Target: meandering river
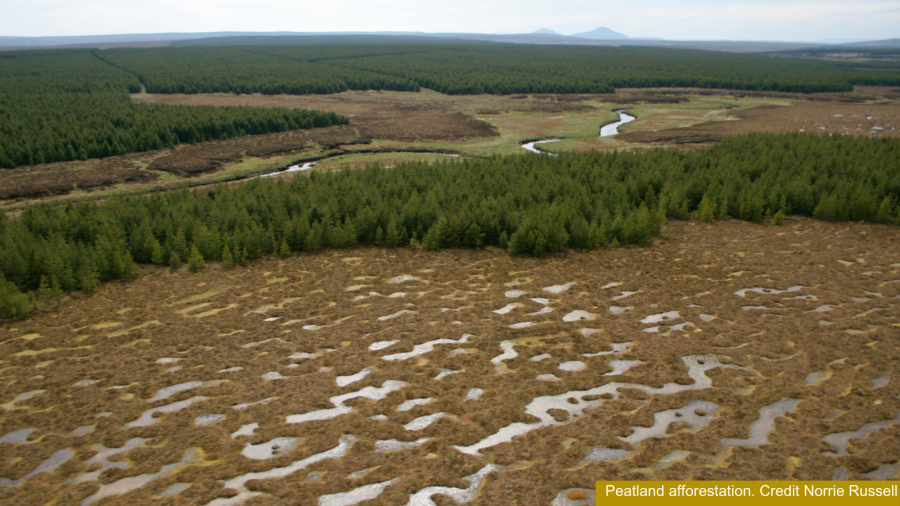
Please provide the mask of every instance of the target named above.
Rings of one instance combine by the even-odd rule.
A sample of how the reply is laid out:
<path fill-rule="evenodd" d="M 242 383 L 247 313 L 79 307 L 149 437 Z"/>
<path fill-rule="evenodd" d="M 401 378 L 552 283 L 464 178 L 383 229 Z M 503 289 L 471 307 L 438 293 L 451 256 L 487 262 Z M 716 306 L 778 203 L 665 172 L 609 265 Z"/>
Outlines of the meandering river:
<path fill-rule="evenodd" d="M 620 120 L 616 122 L 610 123 L 602 126 L 600 130 L 600 137 L 605 137 L 617 135 L 619 126 L 635 120 L 635 116 L 625 113 L 623 109 L 614 111 L 619 115 Z M 534 153 L 541 154 L 545 154 L 551 156 L 557 156 L 557 155 L 538 149 L 535 145 L 546 143 L 557 142 L 561 139 L 546 139 L 542 140 L 532 141 L 521 144 L 521 147 Z"/>
<path fill-rule="evenodd" d="M 600 132 L 600 137 L 604 137 L 613 136 L 618 134 L 618 127 L 635 120 L 635 117 L 624 112 L 624 110 L 618 110 L 614 111 L 619 114 L 620 120 L 616 122 L 610 123 L 601 127 Z"/>

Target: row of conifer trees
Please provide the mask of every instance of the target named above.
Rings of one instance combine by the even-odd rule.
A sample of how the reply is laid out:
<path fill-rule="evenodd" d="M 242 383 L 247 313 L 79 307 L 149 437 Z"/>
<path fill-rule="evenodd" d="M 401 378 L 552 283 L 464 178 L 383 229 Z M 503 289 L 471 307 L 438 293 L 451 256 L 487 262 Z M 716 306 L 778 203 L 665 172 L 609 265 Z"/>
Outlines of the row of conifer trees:
<path fill-rule="evenodd" d="M 821 219 L 900 223 L 900 139 L 884 138 L 823 137 L 807 134 L 751 134 L 727 139 L 715 147 L 698 152 L 659 150 L 640 153 L 616 152 L 568 153 L 556 157 L 524 155 L 407 164 L 388 169 L 375 165 L 356 170 L 316 171 L 288 182 L 260 178 L 240 185 L 112 198 L 101 204 L 32 205 L 14 219 L 0 214 L 0 311 L 7 317 L 28 313 L 26 309 L 2 310 L 13 300 L 28 302 L 22 291 L 53 292 L 75 290 L 90 292 L 103 282 L 137 276 L 139 262 L 176 267 L 186 262 L 193 271 L 214 260 L 226 267 L 249 262 L 263 255 L 282 255 L 364 245 L 391 247 L 412 246 L 426 249 L 500 247 L 516 255 L 542 256 L 574 248 L 591 249 L 629 244 L 648 245 L 666 218 L 687 219 L 693 215 L 704 220 L 735 218 L 756 222 L 797 213 Z"/>

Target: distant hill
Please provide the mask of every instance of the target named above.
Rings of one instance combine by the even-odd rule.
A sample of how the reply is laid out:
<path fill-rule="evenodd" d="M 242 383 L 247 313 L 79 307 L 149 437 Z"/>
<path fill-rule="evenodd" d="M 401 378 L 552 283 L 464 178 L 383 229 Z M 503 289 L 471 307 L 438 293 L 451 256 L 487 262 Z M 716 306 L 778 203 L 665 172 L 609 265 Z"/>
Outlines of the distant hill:
<path fill-rule="evenodd" d="M 604 46 L 634 46 L 708 50 L 731 52 L 756 52 L 763 53 L 824 47 L 820 43 L 749 41 L 677 41 L 646 37 L 636 37 L 632 38 L 604 27 L 600 27 L 593 30 L 566 36 L 545 28 L 532 33 L 508 34 L 396 32 L 217 32 L 195 33 L 128 34 L 85 36 L 22 37 L 0 37 L 0 51 L 37 48 L 60 47 L 85 47 L 96 48 L 198 45 L 271 44 L 395 43 L 450 42 L 476 41 L 501 43 Z M 883 40 L 827 45 L 836 48 L 861 47 L 891 49 L 900 47 L 900 39 Z"/>
<path fill-rule="evenodd" d="M 629 37 L 623 34 L 614 31 L 605 27 L 599 27 L 590 31 L 573 34 L 571 36 L 585 39 L 598 40 L 620 40 L 629 39 Z"/>
<path fill-rule="evenodd" d="M 900 47 L 900 38 L 896 39 L 891 39 L 872 41 L 856 42 L 841 44 L 843 46 L 866 47 L 883 47 L 887 48 Z"/>
<path fill-rule="evenodd" d="M 146 34 L 129 34 L 82 36 L 19 37 L 0 36 L 0 46 L 40 47 L 70 45 L 94 45 L 117 44 L 139 42 L 152 42 L 185 40 L 214 37 L 226 37 L 244 35 L 286 35 L 297 34 L 293 32 L 210 32 L 208 33 L 168 33 Z"/>

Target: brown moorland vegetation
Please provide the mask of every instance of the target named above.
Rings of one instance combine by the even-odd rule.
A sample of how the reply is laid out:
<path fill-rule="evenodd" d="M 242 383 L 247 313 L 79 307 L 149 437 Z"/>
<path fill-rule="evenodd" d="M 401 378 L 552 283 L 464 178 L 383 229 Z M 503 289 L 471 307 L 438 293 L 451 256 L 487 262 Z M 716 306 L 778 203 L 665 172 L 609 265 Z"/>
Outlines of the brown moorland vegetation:
<path fill-rule="evenodd" d="M 898 298 L 900 294 L 900 236 L 896 227 L 788 219 L 784 228 L 731 221 L 711 223 L 675 221 L 652 247 L 576 252 L 545 260 L 514 258 L 497 251 L 358 249 L 260 260 L 249 267 L 223 270 L 214 265 L 197 274 L 146 267 L 138 280 L 105 284 L 90 297 L 69 296 L 27 321 L 0 325 L 0 500 L 13 504 L 144 504 L 165 494 L 165 504 L 328 504 L 355 490 L 369 492 L 372 505 L 405 505 L 414 493 L 450 504 L 436 493 L 463 498 L 471 504 L 589 504 L 595 479 L 829 479 L 843 476 L 897 478 L 900 437 Z M 280 476 L 258 474 L 280 468 Z"/>

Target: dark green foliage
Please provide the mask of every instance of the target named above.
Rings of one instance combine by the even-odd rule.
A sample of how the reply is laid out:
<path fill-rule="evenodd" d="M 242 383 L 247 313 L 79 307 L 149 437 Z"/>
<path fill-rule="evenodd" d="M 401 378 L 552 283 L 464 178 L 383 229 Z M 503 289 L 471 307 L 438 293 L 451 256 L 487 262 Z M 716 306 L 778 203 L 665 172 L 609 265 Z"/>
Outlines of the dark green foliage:
<path fill-rule="evenodd" d="M 286 258 L 291 256 L 291 250 L 286 240 L 284 238 L 280 245 L 278 252 L 278 256 L 283 257 L 281 258 Z"/>
<path fill-rule="evenodd" d="M 229 268 L 233 266 L 235 262 L 232 254 L 228 245 L 226 243 L 222 250 L 221 260 L 221 264 L 223 268 Z"/>
<path fill-rule="evenodd" d="M 878 213 L 875 221 L 882 223 L 888 223 L 891 221 L 893 208 L 890 197 L 885 197 L 882 201 L 879 207 Z"/>
<path fill-rule="evenodd" d="M 752 134 L 728 139 L 712 148 L 698 152 L 657 150 L 640 153 L 601 152 L 565 153 L 557 157 L 523 155 L 400 165 L 392 169 L 374 165 L 362 169 L 314 172 L 288 183 L 259 179 L 235 186 L 220 186 L 209 192 L 181 190 L 109 199 L 103 205 L 74 203 L 59 206 L 39 205 L 27 208 L 14 220 L 0 214 L 0 274 L 7 282 L 4 297 L 19 301 L 18 290 L 33 290 L 53 279 L 60 289 L 92 291 L 102 281 L 135 276 L 135 260 L 178 268 L 186 257 L 192 270 L 209 261 L 243 265 L 260 256 L 370 244 L 390 247 L 421 243 L 425 249 L 503 247 L 513 254 L 542 256 L 574 248 L 593 249 L 607 245 L 649 244 L 667 217 L 688 217 L 696 211 L 704 220 L 731 216 L 756 222 L 793 213 L 831 220 L 897 221 L 900 205 L 900 139 L 876 139 L 836 136 Z"/>
<path fill-rule="evenodd" d="M 149 93 L 201 93 L 222 92 L 276 94 L 329 94 L 349 90 L 385 89 L 403 91 L 419 91 L 418 85 L 409 79 L 393 77 L 368 71 L 316 62 L 323 51 L 329 55 L 329 46 L 318 46 L 312 55 L 279 50 L 283 47 L 196 47 L 140 49 L 113 49 L 101 53 L 104 60 L 137 76 Z M 352 54 L 361 54 L 359 49 Z"/>
<path fill-rule="evenodd" d="M 777 226 L 783 226 L 785 223 L 785 219 L 784 214 L 782 210 L 779 210 L 774 214 L 773 219 L 773 224 Z"/>
<path fill-rule="evenodd" d="M 141 84 L 136 77 L 101 60 L 99 51 L 81 50 L 57 50 L 53 51 L 21 51 L 5 53 L 0 58 L 0 169 L 41 163 L 103 157 L 159 149 L 177 144 L 346 123 L 346 118 L 330 113 L 297 109 L 268 109 L 244 107 L 178 106 L 139 104 L 132 103 L 127 93 L 140 91 Z"/>
<path fill-rule="evenodd" d="M 220 92 L 281 94 L 332 93 L 349 89 L 385 89 L 417 92 L 421 86 L 449 94 L 580 93 L 611 93 L 622 87 L 691 87 L 802 92 L 850 91 L 853 84 L 900 84 L 899 73 L 863 71 L 851 63 L 706 51 L 632 47 L 600 47 L 443 42 L 422 39 L 411 43 L 331 44 L 323 37 L 320 42 L 295 44 L 135 49 L 112 49 L 102 52 L 103 59 L 136 75 L 151 93 L 197 93 Z"/>
<path fill-rule="evenodd" d="M 0 319 L 20 320 L 26 318 L 33 311 L 33 306 L 28 295 L 22 293 L 14 283 L 8 281 L 0 274 Z"/>
<path fill-rule="evenodd" d="M 699 209 L 699 219 L 703 221 L 713 221 L 716 216 L 714 203 L 705 195 L 700 204 Z"/>
<path fill-rule="evenodd" d="M 204 259 L 196 245 L 192 246 L 190 256 L 188 262 L 188 270 L 191 272 L 197 272 L 203 269 L 206 265 Z"/>

